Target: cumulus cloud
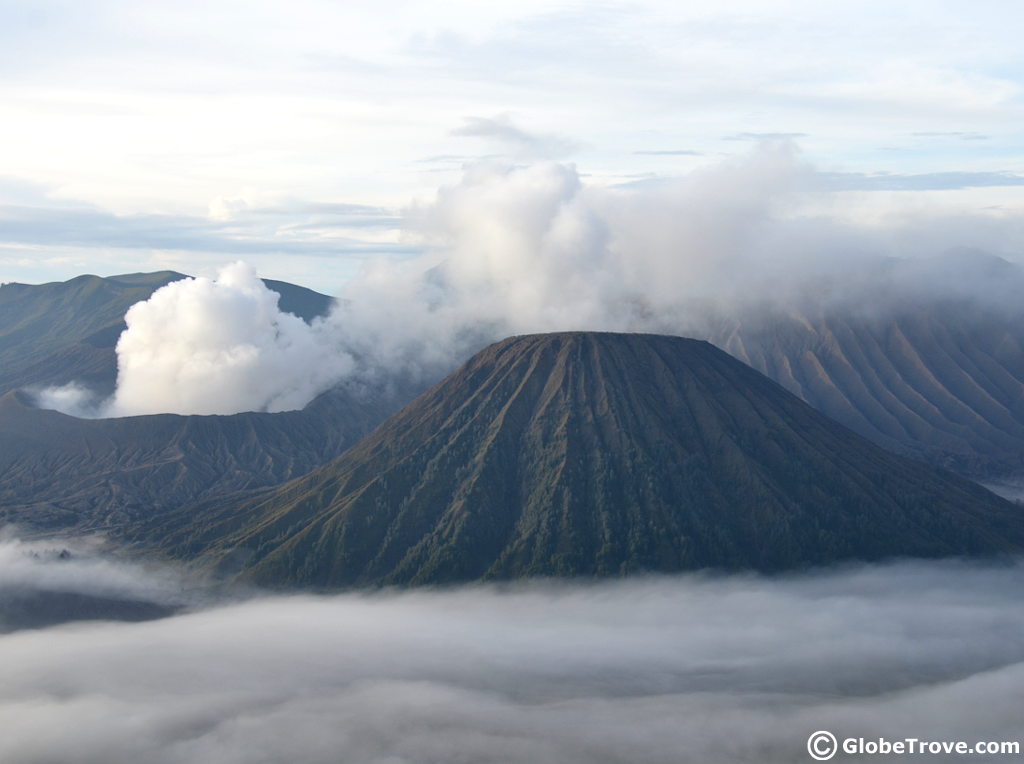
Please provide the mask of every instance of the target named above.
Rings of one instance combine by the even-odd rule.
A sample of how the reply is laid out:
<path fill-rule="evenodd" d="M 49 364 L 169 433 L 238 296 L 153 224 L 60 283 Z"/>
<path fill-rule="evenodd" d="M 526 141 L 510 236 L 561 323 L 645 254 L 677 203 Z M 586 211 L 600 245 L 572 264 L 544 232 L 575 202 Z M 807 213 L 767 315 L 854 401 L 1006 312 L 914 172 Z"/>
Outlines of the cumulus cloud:
<path fill-rule="evenodd" d="M 6 762 L 50 761 L 175 763 L 180 762 L 805 762 L 807 735 L 822 728 L 843 737 L 943 740 L 1019 740 L 1019 709 L 1024 698 L 1024 567 L 986 567 L 946 562 L 889 564 L 785 578 L 685 576 L 587 584 L 554 583 L 330 596 L 260 597 L 144 623 L 80 624 L 0 636 L 0 757 Z"/>

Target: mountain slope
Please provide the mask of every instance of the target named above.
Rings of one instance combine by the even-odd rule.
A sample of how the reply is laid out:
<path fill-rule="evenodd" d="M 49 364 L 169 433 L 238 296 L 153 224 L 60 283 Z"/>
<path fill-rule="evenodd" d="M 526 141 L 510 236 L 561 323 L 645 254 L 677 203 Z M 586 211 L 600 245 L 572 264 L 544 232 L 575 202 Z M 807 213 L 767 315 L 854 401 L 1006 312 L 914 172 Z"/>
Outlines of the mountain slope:
<path fill-rule="evenodd" d="M 995 257 L 972 256 L 936 258 L 915 262 L 888 262 L 864 284 L 822 285 L 823 297 L 795 300 L 792 310 L 749 311 L 723 317 L 700 335 L 775 380 L 824 413 L 884 447 L 979 479 L 1024 474 L 1024 308 L 1018 296 L 1024 292 L 1024 269 Z"/>
<path fill-rule="evenodd" d="M 685 333 L 705 338 L 761 371 L 821 411 L 883 447 L 984 481 L 1024 476 L 1024 310 L 1013 296 L 1024 292 L 1024 269 L 999 259 L 976 256 L 933 258 L 916 263 L 888 262 L 864 284 L 821 285 L 822 294 L 840 293 L 843 298 L 794 299 L 791 311 L 749 309 L 720 314 L 705 325 L 688 327 Z M 182 274 L 165 272 L 111 277 L 82 276 L 67 282 L 39 285 L 6 284 L 0 287 L 0 392 L 20 386 L 62 384 L 76 379 L 104 395 L 112 391 L 116 372 L 115 347 L 127 307 Z M 331 298 L 284 282 L 264 281 L 281 295 L 280 308 L 309 320 L 329 310 Z M 950 284 L 970 283 L 969 296 L 950 296 Z M 665 326 L 665 331 L 679 334 L 679 326 Z M 992 295 L 990 300 L 978 299 L 977 293 Z"/>
<path fill-rule="evenodd" d="M 1024 519 L 1015 507 L 967 481 L 886 452 L 823 416 L 762 375 L 709 344 L 670 336 L 565 333 L 513 338 L 491 346 L 375 430 L 345 454 L 307 476 L 257 496 L 214 502 L 165 515 L 133 532 L 134 539 L 184 558 L 202 557 L 265 583 L 330 586 L 391 583 L 420 583 L 542 575 L 613 575 L 642 570 L 668 571 L 708 567 L 774 570 L 853 558 L 999 552 L 1024 550 Z"/>
<path fill-rule="evenodd" d="M 0 523 L 16 523 L 23 534 L 115 532 L 121 527 L 169 509 L 219 494 L 273 485 L 302 475 L 341 453 L 396 408 L 387 398 L 354 397 L 340 389 L 320 395 L 303 410 L 270 414 L 253 412 L 224 416 L 159 415 L 89 420 L 31 407 L 23 394 L 13 390 L 0 398 Z"/>
<path fill-rule="evenodd" d="M 136 302 L 147 299 L 156 289 L 185 276 L 169 271 L 147 274 L 132 274 L 108 278 L 85 275 L 67 281 L 35 285 L 8 283 L 0 286 L 0 392 L 31 384 L 46 385 L 67 383 L 74 379 L 103 387 L 108 393 L 116 373 L 116 360 L 112 350 L 122 329 L 124 313 Z"/>
<path fill-rule="evenodd" d="M 838 314 L 813 316 L 779 316 L 751 325 L 738 324 L 710 335 L 713 342 L 764 373 L 824 413 L 884 447 L 976 477 L 1024 473 L 1024 322 L 1000 322 L 976 315 L 967 309 L 938 305 L 926 310 L 907 312 L 879 319 Z"/>
<path fill-rule="evenodd" d="M 84 275 L 67 281 L 36 285 L 9 283 L 0 286 L 0 393 L 20 387 L 60 385 L 76 380 L 104 396 L 112 392 L 116 375 L 115 345 L 124 327 L 124 315 L 133 304 L 149 298 L 156 289 L 187 276 L 172 271 L 104 277 Z M 284 282 L 264 280 L 265 284 L 280 295 L 279 307 L 309 321 L 328 312 L 333 299 L 316 292 Z"/>
<path fill-rule="evenodd" d="M 116 376 L 115 346 L 124 328 L 125 311 L 166 284 L 187 277 L 167 271 L 109 277 L 83 276 L 64 282 L 39 285 L 7 284 L 0 287 L 0 523 L 16 523 L 23 534 L 111 532 L 121 526 L 170 508 L 226 493 L 269 486 L 297 477 L 335 457 L 408 399 L 397 392 L 353 395 L 343 389 L 326 392 L 302 410 L 278 413 L 244 413 L 231 416 L 186 416 L 166 415 L 87 420 L 32 407 L 30 397 L 15 388 L 79 382 L 99 392 L 112 392 Z M 329 311 L 332 298 L 289 283 L 264 280 L 265 285 L 279 294 L 279 307 L 308 321 Z"/>

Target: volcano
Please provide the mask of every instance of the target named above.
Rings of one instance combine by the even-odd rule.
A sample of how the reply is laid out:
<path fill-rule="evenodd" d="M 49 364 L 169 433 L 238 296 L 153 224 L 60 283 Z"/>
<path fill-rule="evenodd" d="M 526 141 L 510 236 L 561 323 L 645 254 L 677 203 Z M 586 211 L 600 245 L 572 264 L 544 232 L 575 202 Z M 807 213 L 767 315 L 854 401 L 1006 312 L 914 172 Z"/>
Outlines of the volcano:
<path fill-rule="evenodd" d="M 617 576 L 637 572 L 712 569 L 778 571 L 859 559 L 1012 553 L 1024 550 L 1024 512 L 972 482 L 884 450 L 816 411 L 760 373 L 706 342 L 667 336 L 578 332 L 514 337 L 488 347 L 329 464 L 280 487 L 165 515 L 145 533 L 173 555 L 216 562 L 220 568 L 266 584 L 332 587 L 389 584 L 419 584 L 542 576 Z"/>

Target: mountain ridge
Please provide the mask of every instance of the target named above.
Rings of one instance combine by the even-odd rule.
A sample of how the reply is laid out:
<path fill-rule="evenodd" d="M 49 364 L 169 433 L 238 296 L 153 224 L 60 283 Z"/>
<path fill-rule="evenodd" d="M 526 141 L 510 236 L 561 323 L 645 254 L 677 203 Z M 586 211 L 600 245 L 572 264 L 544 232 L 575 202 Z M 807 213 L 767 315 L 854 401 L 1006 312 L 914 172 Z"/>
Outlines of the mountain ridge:
<path fill-rule="evenodd" d="M 654 335 L 575 332 L 514 337 L 492 345 L 326 465 L 279 488 L 168 513 L 134 537 L 182 558 L 199 558 L 265 584 L 323 586 L 438 583 L 531 575 L 602 575 L 704 568 L 779 570 L 851 559 L 1006 552 L 1024 550 L 1024 520 L 1014 507 L 973 483 L 886 452 L 828 419 L 772 381 L 706 342 Z"/>
<path fill-rule="evenodd" d="M 0 521 L 15 524 L 27 535 L 102 533 L 116 533 L 120 526 L 210 496 L 273 485 L 301 475 L 339 454 L 392 411 L 394 404 L 385 396 L 354 395 L 339 388 L 321 395 L 302 410 L 271 414 L 260 412 L 208 416 L 163 414 L 103 419 L 81 419 L 55 411 L 35 408 L 26 394 L 16 389 L 0 396 Z"/>
<path fill-rule="evenodd" d="M 926 309 L 906 308 L 878 318 L 832 312 L 769 315 L 748 326 L 733 319 L 707 333 L 717 346 L 763 372 L 824 413 L 884 447 L 974 477 L 1024 473 L 1024 316 L 999 322 L 967 303 L 939 302 Z"/>

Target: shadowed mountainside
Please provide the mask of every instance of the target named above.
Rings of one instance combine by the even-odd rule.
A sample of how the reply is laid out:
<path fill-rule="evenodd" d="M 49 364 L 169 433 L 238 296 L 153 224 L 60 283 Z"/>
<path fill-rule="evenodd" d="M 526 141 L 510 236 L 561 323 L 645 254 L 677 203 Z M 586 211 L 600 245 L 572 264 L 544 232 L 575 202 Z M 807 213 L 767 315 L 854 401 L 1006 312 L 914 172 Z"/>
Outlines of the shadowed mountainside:
<path fill-rule="evenodd" d="M 1024 550 L 1024 517 L 1017 508 L 971 482 L 889 453 L 825 417 L 764 376 L 706 342 L 664 336 L 591 333 L 565 333 L 512 338 L 489 347 L 332 462 L 279 488 L 172 511 L 130 531 L 133 540 L 185 559 L 201 558 L 266 584 L 328 586 L 427 583 L 541 575 L 604 575 L 703 568 L 778 570 L 852 559 L 1006 552 Z"/>
<path fill-rule="evenodd" d="M 1000 320 L 968 304 L 938 303 L 923 309 L 912 308 L 880 317 L 836 312 L 816 315 L 775 316 L 749 324 L 734 322 L 711 333 L 711 341 L 770 377 L 824 413 L 884 447 L 976 478 L 1024 473 L 1024 320 Z"/>
<path fill-rule="evenodd" d="M 12 391 L 0 398 L 0 522 L 16 523 L 23 535 L 107 532 L 176 506 L 228 492 L 265 487 L 302 475 L 341 453 L 395 409 L 396 404 L 384 397 L 354 396 L 341 389 L 322 394 L 301 411 L 273 413 L 248 412 L 227 416 L 181 416 L 172 414 L 89 420 L 31 407 L 22 392 Z"/>
<path fill-rule="evenodd" d="M 913 260 L 885 259 L 839 278 L 815 280 L 812 291 L 790 298 L 790 308 L 747 309 L 711 322 L 699 334 L 758 369 L 824 413 L 884 447 L 981 480 L 1024 478 L 1024 302 L 1024 267 L 999 258 L 974 252 L 952 252 L 943 256 Z"/>

